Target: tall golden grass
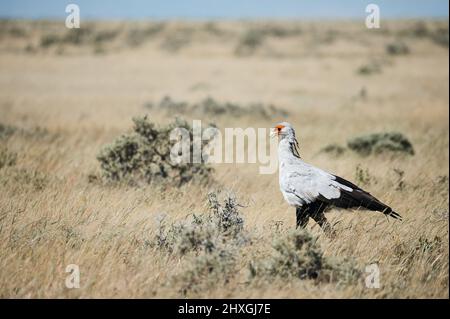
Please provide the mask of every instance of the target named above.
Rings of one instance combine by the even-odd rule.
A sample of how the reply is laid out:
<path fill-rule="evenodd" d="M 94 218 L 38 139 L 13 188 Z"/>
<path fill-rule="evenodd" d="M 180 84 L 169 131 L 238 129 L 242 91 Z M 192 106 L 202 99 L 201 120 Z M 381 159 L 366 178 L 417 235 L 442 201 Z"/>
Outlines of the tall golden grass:
<path fill-rule="evenodd" d="M 224 285 L 211 285 L 200 291 L 188 293 L 187 297 L 265 298 L 448 298 L 448 229 L 449 99 L 448 48 L 433 41 L 432 37 L 411 35 L 418 21 L 389 21 L 379 30 L 367 30 L 362 22 L 271 22 L 266 25 L 302 31 L 289 36 L 268 36 L 248 54 L 236 54 L 236 48 L 246 30 L 263 27 L 258 23 L 215 22 L 216 32 L 201 22 L 168 22 L 165 28 L 136 46 L 126 45 L 127 31 L 147 27 L 130 23 L 94 23 L 90 28 L 119 30 L 116 38 L 107 42 L 81 44 L 59 43 L 49 47 L 40 47 L 44 34 L 69 32 L 56 22 L 2 21 L 0 48 L 0 123 L 17 128 L 11 135 L 0 139 L 4 153 L 17 154 L 16 162 L 0 167 L 0 296 L 4 298 L 90 298 L 94 297 L 159 298 L 183 297 L 177 279 L 191 263 L 191 257 L 169 254 L 148 243 L 154 241 L 161 214 L 170 222 L 182 221 L 188 214 L 206 212 L 206 196 L 211 189 L 222 189 L 235 194 L 243 205 L 242 212 L 251 242 L 239 251 L 235 277 Z M 136 187 L 90 180 L 89 176 L 101 175 L 96 156 L 102 146 L 131 128 L 131 117 L 148 113 L 144 103 L 161 99 L 165 94 L 182 101 L 195 102 L 210 95 L 219 101 L 272 103 L 289 111 L 287 119 L 219 116 L 202 120 L 215 122 L 219 127 L 269 127 L 282 120 L 288 120 L 297 129 L 302 157 L 307 161 L 353 181 L 357 165 L 368 170 L 370 181 L 363 187 L 391 206 L 405 218 L 401 223 L 387 219 L 381 214 L 367 211 L 351 212 L 331 211 L 328 218 L 336 225 L 337 237 L 330 239 L 311 221 L 308 226 L 326 256 L 353 259 L 364 274 L 360 281 L 348 285 L 297 279 L 279 279 L 255 284 L 248 281 L 248 264 L 272 253 L 271 242 L 295 226 L 294 209 L 287 206 L 278 190 L 278 175 L 260 175 L 256 164 L 215 165 L 214 183 L 207 185 L 188 184 L 176 189 L 154 185 Z M 359 134 L 399 130 L 411 140 L 417 153 L 413 156 L 373 156 L 362 158 L 348 151 L 338 158 L 318 152 L 329 143 L 345 144 L 346 140 Z M 364 283 L 365 265 L 379 264 L 381 288 L 369 290 Z M 70 263 L 80 266 L 80 289 L 69 289 L 65 286 L 66 268 Z M 161 44 L 180 32 L 178 28 L 187 29 L 182 34 L 190 40 L 171 51 Z M 401 40 L 409 46 L 410 54 L 388 55 L 386 44 Z M 357 69 L 374 61 L 381 64 L 381 73 L 360 75 Z M 149 115 L 155 123 L 167 123 L 172 119 L 165 113 L 151 111 Z M 448 22 L 427 21 L 427 30 L 448 29 Z M 25 29 L 25 37 L 7 33 L 13 26 Z M 403 171 L 402 188 L 395 169 Z"/>

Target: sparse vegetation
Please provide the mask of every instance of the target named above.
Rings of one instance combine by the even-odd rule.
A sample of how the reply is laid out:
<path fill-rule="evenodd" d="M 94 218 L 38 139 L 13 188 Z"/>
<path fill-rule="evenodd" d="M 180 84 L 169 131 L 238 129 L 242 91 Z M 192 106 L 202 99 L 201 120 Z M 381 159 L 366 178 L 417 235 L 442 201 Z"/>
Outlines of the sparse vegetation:
<path fill-rule="evenodd" d="M 48 176 L 45 174 L 36 170 L 26 169 L 13 167 L 0 175 L 0 182 L 4 185 L 9 188 L 13 191 L 25 191 L 30 188 L 33 191 L 40 191 L 44 190 L 48 183 Z M 13 166 L 15 163 L 15 154 L 11 161 L 9 166 Z M 0 172 L 2 171 L 0 168 Z"/>
<path fill-rule="evenodd" d="M 166 51 L 172 52 L 173 53 L 177 52 L 187 45 L 191 42 L 191 39 L 190 39 L 192 31 L 188 30 L 180 30 L 175 33 L 171 33 L 165 37 L 161 45 L 161 48 Z"/>
<path fill-rule="evenodd" d="M 404 178 L 405 173 L 403 170 L 396 168 L 394 168 L 393 171 L 395 173 L 396 177 L 396 190 L 401 191 L 405 189 L 406 185 Z"/>
<path fill-rule="evenodd" d="M 357 34 L 351 30 L 339 30 L 327 27 L 317 28 L 299 23 L 286 24 L 277 22 L 253 23 L 244 24 L 244 28 L 238 32 L 227 26 L 210 21 L 197 26 L 173 25 L 169 22 L 154 21 L 143 23 L 132 23 L 129 28 L 101 23 L 87 22 L 83 24 L 83 28 L 63 31 L 54 27 L 50 21 L 45 24 L 37 23 L 29 28 L 22 27 L 19 21 L 9 21 L 1 30 L 0 34 L 1 38 L 8 38 L 24 42 L 21 48 L 35 48 L 26 52 L 37 52 L 40 48 L 42 52 L 61 54 L 82 47 L 102 48 L 103 52 L 108 52 L 112 49 L 134 50 L 140 48 L 143 44 L 151 42 L 159 43 L 159 48 L 164 51 L 176 53 L 188 46 L 193 44 L 195 39 L 221 39 L 236 56 L 249 56 L 259 54 L 274 58 L 291 55 L 284 50 L 279 50 L 276 43 L 280 41 L 285 42 L 292 39 L 307 46 L 305 51 L 331 45 L 339 38 L 358 43 L 363 35 Z M 442 23 L 429 24 L 419 20 L 417 23 L 408 25 L 403 28 L 385 28 L 380 32 L 386 35 L 395 35 L 395 39 L 384 47 L 387 55 L 404 55 L 410 53 L 410 40 L 427 39 L 440 46 L 448 48 L 449 38 L 448 24 Z M 29 29 L 38 30 L 39 41 L 33 41 L 34 33 Z M 58 48 L 55 50 L 46 50 L 52 47 Z"/>
<path fill-rule="evenodd" d="M 319 153 L 323 153 L 335 156 L 340 156 L 348 149 L 362 156 L 376 155 L 381 154 L 401 154 L 414 155 L 415 153 L 412 143 L 402 134 L 397 132 L 388 132 L 384 133 L 374 133 L 350 138 L 347 142 L 347 147 L 336 144 L 330 144 L 320 149 Z"/>
<path fill-rule="evenodd" d="M 357 184 L 363 186 L 369 186 L 375 183 L 376 183 L 376 179 L 371 175 L 368 168 L 364 168 L 359 164 L 358 164 L 355 169 L 355 175 L 354 179 Z"/>
<path fill-rule="evenodd" d="M 336 157 L 342 155 L 346 150 L 346 148 L 340 145 L 336 144 L 331 144 L 327 145 L 320 150 L 319 153 L 324 153 L 329 154 Z"/>
<path fill-rule="evenodd" d="M 220 28 L 215 22 L 209 21 L 204 24 L 204 30 L 209 33 L 213 35 L 213 36 L 220 37 L 224 35 L 225 31 Z"/>
<path fill-rule="evenodd" d="M 9 137 L 18 130 L 17 129 L 17 128 L 13 126 L 7 125 L 0 123 L 0 140 L 3 139 L 5 139 Z"/>
<path fill-rule="evenodd" d="M 145 42 L 146 41 L 153 38 L 164 30 L 166 24 L 162 23 L 155 23 L 143 28 L 134 28 L 130 30 L 127 34 L 126 40 L 127 44 L 133 47 L 135 47 L 139 46 Z"/>
<path fill-rule="evenodd" d="M 265 35 L 260 30 L 256 30 L 250 29 L 245 33 L 239 41 L 239 42 L 234 52 L 238 55 L 249 55 L 253 53 L 257 48 L 263 44 Z"/>
<path fill-rule="evenodd" d="M 448 25 L 444 27 L 445 26 L 439 25 L 433 27 L 423 21 L 419 21 L 406 30 L 400 32 L 400 37 L 408 37 L 424 39 L 427 38 L 439 45 L 448 48 L 449 40 L 449 32 Z"/>
<path fill-rule="evenodd" d="M 262 46 L 267 38 L 283 38 L 302 35 L 301 29 L 297 26 L 290 28 L 283 27 L 275 24 L 267 24 L 257 27 L 249 28 L 240 38 L 237 45 L 235 49 L 235 55 L 252 55 L 258 48 Z"/>
<path fill-rule="evenodd" d="M 381 73 L 382 69 L 381 65 L 378 63 L 374 61 L 370 62 L 372 63 L 361 65 L 358 69 L 358 73 L 362 75 L 370 75 L 374 74 Z"/>
<path fill-rule="evenodd" d="M 361 155 L 366 156 L 371 154 L 390 153 L 402 153 L 410 155 L 414 155 L 414 150 L 412 144 L 403 134 L 396 132 L 389 132 L 385 133 L 375 133 L 356 137 L 349 140 L 347 144 L 348 148 L 357 153 Z"/>
<path fill-rule="evenodd" d="M 1 93 L 0 98 L 0 294 L 2 298 L 429 298 L 448 298 L 449 152 L 448 117 L 448 21 L 393 21 L 384 21 L 380 30 L 366 30 L 360 22 L 308 21 L 162 21 L 82 21 L 82 27 L 90 30 L 66 39 L 69 31 L 58 21 L 0 20 Z M 177 113 L 187 120 L 201 119 L 203 128 L 212 121 L 222 128 L 268 128 L 284 119 L 296 126 L 302 159 L 359 185 L 403 215 L 401 222 L 386 218 L 383 214 L 366 211 L 344 212 L 333 208 L 326 214 L 336 233 L 329 237 L 310 219 L 305 231 L 295 231 L 295 210 L 286 204 L 279 190 L 278 174 L 259 174 L 258 167 L 267 165 L 259 155 L 257 163 L 227 164 L 194 167 L 186 166 L 183 172 L 167 163 L 167 132 Z M 259 30 L 262 41 L 247 59 L 236 56 L 236 45 L 249 30 Z M 79 289 L 67 289 L 64 284 L 67 264 L 78 264 L 81 273 Z M 364 285 L 366 265 L 377 264 L 380 270 L 380 289 L 369 289 Z M 162 43 L 179 33 L 186 32 L 188 44 L 168 55 Z M 408 45 L 409 55 L 388 55 L 386 43 L 402 42 Z M 377 63 L 382 71 L 360 76 L 357 67 Z M 244 206 L 222 192 L 205 199 L 213 189 L 230 189 Z M 363 136 L 353 151 L 346 143 Z M 393 138 L 392 130 L 401 132 L 401 138 Z"/>
<path fill-rule="evenodd" d="M 395 41 L 386 45 L 386 52 L 391 55 L 404 55 L 409 54 L 410 50 L 408 46 L 403 42 L 399 40 Z"/>
<path fill-rule="evenodd" d="M 181 286 L 180 291 L 185 295 L 190 292 L 212 287 L 219 282 L 226 284 L 230 278 L 236 275 L 235 263 L 237 258 L 237 253 L 243 244 L 249 243 L 249 239 L 243 230 L 244 221 L 238 210 L 238 205 L 234 197 L 227 196 L 222 206 L 219 202 L 216 192 L 208 194 L 209 209 L 208 213 L 201 215 L 192 215 L 192 221 L 173 225 L 166 230 L 164 224 L 160 224 L 159 231 L 156 238 L 157 246 L 165 251 L 178 254 L 185 255 L 190 252 L 195 252 L 195 256 L 191 258 L 190 262 L 186 270 L 174 278 L 175 285 Z"/>
<path fill-rule="evenodd" d="M 353 283 L 359 279 L 360 271 L 353 262 L 343 260 L 339 261 L 335 260 L 327 260 L 317 242 L 317 238 L 313 237 L 307 230 L 299 229 L 294 231 L 290 231 L 286 236 L 276 239 L 273 245 L 273 252 L 268 258 L 250 264 L 250 275 L 252 279 L 261 277 L 267 280 L 272 280 L 279 277 L 289 280 L 293 278 L 304 279 L 310 279 L 329 282 L 336 281 L 340 283 Z"/>
<path fill-rule="evenodd" d="M 230 116 L 237 117 L 248 116 L 264 118 L 284 117 L 288 116 L 288 112 L 272 105 L 266 105 L 259 103 L 255 103 L 242 106 L 238 104 L 229 102 L 219 102 L 210 97 L 208 97 L 197 103 L 190 104 L 186 102 L 180 102 L 174 101 L 170 96 L 165 96 L 158 104 L 148 103 L 145 104 L 145 108 L 151 110 L 162 111 L 168 114 L 186 114 L 200 116 Z"/>
<path fill-rule="evenodd" d="M 46 48 L 58 43 L 61 41 L 59 36 L 58 36 L 54 34 L 49 34 L 42 36 L 40 43 L 41 47 Z"/>
<path fill-rule="evenodd" d="M 183 223 L 173 224 L 167 230 L 165 224 L 161 221 L 156 240 L 157 246 L 162 249 L 184 255 L 191 251 L 210 253 L 217 250 L 226 250 L 225 245 L 239 246 L 248 241 L 243 231 L 244 221 L 238 209 L 239 205 L 234 196 L 227 196 L 222 204 L 218 201 L 217 193 L 213 192 L 208 195 L 209 212 L 202 215 L 192 215 L 190 220 Z"/>
<path fill-rule="evenodd" d="M 431 35 L 432 40 L 436 43 L 444 47 L 448 48 L 449 46 L 449 30 L 447 25 L 447 28 L 440 28 L 438 29 L 433 33 Z"/>
<path fill-rule="evenodd" d="M 112 41 L 119 35 L 120 31 L 121 30 L 101 30 L 103 31 L 99 31 L 94 35 L 93 40 L 97 45 L 100 45 L 104 43 L 104 42 L 108 42 Z"/>
<path fill-rule="evenodd" d="M 9 151 L 8 150 L 6 147 L 2 147 L 0 144 L 0 169 L 3 169 L 1 168 L 11 166 L 15 165 L 17 158 L 17 154 Z"/>
<path fill-rule="evenodd" d="M 182 128 L 190 131 L 190 151 L 192 157 L 193 151 L 193 144 L 192 129 L 188 123 L 179 119 L 166 127 L 159 128 L 146 117 L 138 117 L 133 119 L 134 125 L 134 133 L 123 135 L 110 144 L 104 147 L 97 157 L 100 162 L 103 174 L 107 179 L 114 181 L 125 181 L 135 183 L 145 182 L 145 183 L 166 181 L 177 185 L 181 185 L 194 180 L 204 182 L 209 179 L 212 169 L 203 163 L 195 163 L 192 161 L 188 163 L 172 163 L 171 156 L 171 148 L 175 142 L 170 140 L 170 132 L 176 128 Z"/>

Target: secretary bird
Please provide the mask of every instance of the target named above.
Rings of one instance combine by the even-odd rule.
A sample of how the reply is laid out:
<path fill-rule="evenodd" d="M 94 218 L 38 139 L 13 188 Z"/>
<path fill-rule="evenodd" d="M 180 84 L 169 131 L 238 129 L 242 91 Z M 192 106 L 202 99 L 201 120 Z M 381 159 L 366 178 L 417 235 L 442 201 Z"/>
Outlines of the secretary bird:
<path fill-rule="evenodd" d="M 338 176 L 331 174 L 313 166 L 303 161 L 299 154 L 298 143 L 295 135 L 295 131 L 291 124 L 283 122 L 275 126 L 272 132 L 272 136 L 278 136 L 279 142 L 278 148 L 279 166 L 279 179 L 280 189 L 286 202 L 290 205 L 296 207 L 296 227 L 304 228 L 307 224 L 310 216 L 326 232 L 332 231 L 331 225 L 328 222 L 324 214 L 327 209 L 334 207 L 346 209 L 355 208 L 364 208 L 373 211 L 378 211 L 383 213 L 388 216 L 401 220 L 402 217 L 386 205 L 367 192 L 363 190 L 354 184 Z"/>

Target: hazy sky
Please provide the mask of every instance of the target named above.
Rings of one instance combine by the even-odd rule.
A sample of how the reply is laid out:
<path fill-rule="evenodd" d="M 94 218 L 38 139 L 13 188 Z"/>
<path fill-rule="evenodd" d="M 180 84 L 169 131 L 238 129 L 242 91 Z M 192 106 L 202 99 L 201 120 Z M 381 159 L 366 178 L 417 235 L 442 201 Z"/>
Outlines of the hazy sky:
<path fill-rule="evenodd" d="M 74 3 L 79 5 L 82 18 L 121 19 L 172 18 L 206 19 L 217 18 L 256 18 L 261 17 L 284 18 L 302 18 L 306 19 L 327 18 L 358 18 L 366 16 L 365 10 L 366 4 L 373 3 L 379 5 L 382 18 L 441 17 L 448 17 L 449 4 L 448 0 L 310 0 L 190 0 L 163 0 L 159 1 L 149 0 L 74 0 L 70 1 L 54 0 L 0 0 L 0 17 L 27 18 L 62 18 L 66 17 L 65 8 L 67 4 Z"/>

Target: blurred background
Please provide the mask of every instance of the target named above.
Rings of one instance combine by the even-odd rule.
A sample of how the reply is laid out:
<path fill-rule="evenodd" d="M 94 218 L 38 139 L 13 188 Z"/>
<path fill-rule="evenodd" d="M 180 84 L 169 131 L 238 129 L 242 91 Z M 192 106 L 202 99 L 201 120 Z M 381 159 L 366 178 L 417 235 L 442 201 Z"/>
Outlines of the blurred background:
<path fill-rule="evenodd" d="M 448 1 L 442 0 L 432 0 L 428 1 L 418 0 L 399 0 L 393 1 L 385 0 L 373 1 L 351 0 L 335 1 L 321 0 L 312 2 L 303 0 L 297 1 L 291 0 L 271 1 L 267 0 L 223 1 L 193 0 L 189 1 L 175 0 L 168 1 L 142 0 L 118 1 L 112 2 L 105 0 L 88 1 L 90 0 L 71 1 L 43 0 L 37 5 L 33 0 L 20 0 L 16 1 L 4 1 L 0 4 L 1 16 L 5 18 L 29 18 L 36 19 L 49 18 L 58 19 L 65 18 L 64 7 L 70 3 L 78 4 L 82 9 L 83 17 L 89 19 L 146 19 L 150 18 L 163 19 L 174 19 L 179 18 L 202 19 L 280 18 L 325 19 L 336 18 L 347 19 L 351 18 L 356 19 L 364 17 L 365 7 L 372 2 L 382 8 L 382 14 L 384 18 L 444 18 L 448 16 Z"/>

